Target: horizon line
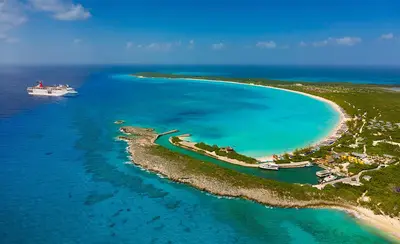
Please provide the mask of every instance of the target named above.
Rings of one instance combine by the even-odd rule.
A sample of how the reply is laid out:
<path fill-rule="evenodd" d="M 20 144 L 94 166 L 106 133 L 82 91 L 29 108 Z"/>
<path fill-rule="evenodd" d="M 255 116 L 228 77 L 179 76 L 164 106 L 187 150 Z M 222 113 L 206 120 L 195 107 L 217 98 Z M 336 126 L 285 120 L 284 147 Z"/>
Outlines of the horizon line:
<path fill-rule="evenodd" d="M 311 67 L 309 66 L 316 67 L 400 67 L 400 64 L 234 64 L 228 63 L 224 64 L 220 63 L 208 63 L 210 64 L 204 63 L 200 64 L 190 63 L 175 63 L 177 64 L 169 63 L 0 63 L 0 67 L 3 66 L 286 66 Z"/>

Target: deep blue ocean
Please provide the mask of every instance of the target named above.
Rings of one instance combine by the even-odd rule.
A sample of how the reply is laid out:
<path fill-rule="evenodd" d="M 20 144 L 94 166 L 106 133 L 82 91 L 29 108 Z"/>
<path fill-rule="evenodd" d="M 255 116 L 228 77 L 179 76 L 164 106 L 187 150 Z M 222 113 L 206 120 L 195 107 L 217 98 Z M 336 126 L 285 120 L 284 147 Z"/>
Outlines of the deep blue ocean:
<path fill-rule="evenodd" d="M 346 81 L 359 83 L 400 84 L 400 72 L 398 68 L 360 67 L 221 66 L 148 66 L 44 66 L 38 67 L 4 66 L 0 68 L 0 243 L 389 243 L 382 234 L 339 211 L 323 209 L 286 209 L 266 207 L 246 200 L 218 198 L 184 185 L 174 183 L 134 166 L 125 164 L 129 160 L 125 144 L 114 139 L 119 133 L 115 120 L 124 119 L 129 124 L 155 128 L 159 131 L 175 129 L 194 134 L 192 139 L 225 145 L 232 145 L 240 151 L 255 156 L 308 144 L 325 136 L 337 121 L 337 114 L 326 104 L 299 95 L 259 88 L 217 83 L 158 79 L 139 79 L 126 76 L 131 73 L 147 71 L 235 77 L 263 77 L 271 79 L 321 81 Z M 257 176 L 298 183 L 314 183 L 316 167 L 275 172 L 244 169 L 213 160 L 214 163 Z M 79 96 L 65 98 L 31 97 L 26 94 L 26 87 L 35 83 L 39 78 L 48 84 L 67 83 L 78 90 Z M 157 142 L 174 150 L 180 150 L 169 146 L 165 136 Z M 310 118 L 309 113 L 316 113 L 320 116 Z"/>

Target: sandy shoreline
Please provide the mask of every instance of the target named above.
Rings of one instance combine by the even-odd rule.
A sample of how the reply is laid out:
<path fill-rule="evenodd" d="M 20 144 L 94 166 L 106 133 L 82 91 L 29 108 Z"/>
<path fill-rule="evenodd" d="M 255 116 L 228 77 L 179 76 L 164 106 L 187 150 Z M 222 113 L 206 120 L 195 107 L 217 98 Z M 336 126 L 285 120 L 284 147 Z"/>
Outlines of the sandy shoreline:
<path fill-rule="evenodd" d="M 383 215 L 377 215 L 373 213 L 373 211 L 362 207 L 358 207 L 352 206 L 348 207 L 332 206 L 330 207 L 324 207 L 330 209 L 334 209 L 342 211 L 361 221 L 361 223 L 374 228 L 381 231 L 385 234 L 385 237 L 390 238 L 391 241 L 398 243 L 400 243 L 400 218 L 391 218 L 387 216 Z"/>
<path fill-rule="evenodd" d="M 341 134 L 340 130 L 345 130 L 346 126 L 346 122 L 348 117 L 343 109 L 337 104 L 332 101 L 322 97 L 303 92 L 287 89 L 270 86 L 259 85 L 255 84 L 235 82 L 229 81 L 224 81 L 204 79 L 188 78 L 162 78 L 165 79 L 175 79 L 188 80 L 203 81 L 221 83 L 226 83 L 242 85 L 249 86 L 266 88 L 290 92 L 302 95 L 318 100 L 327 104 L 336 111 L 339 115 L 339 120 L 335 126 L 328 135 L 322 138 L 315 143 L 309 145 L 312 146 L 317 146 L 325 143 L 335 138 L 339 138 Z M 270 161 L 273 159 L 273 155 L 268 155 L 255 158 L 259 161 Z M 138 78 L 147 78 L 142 76 L 135 76 Z M 292 152 L 287 152 L 290 153 Z"/>

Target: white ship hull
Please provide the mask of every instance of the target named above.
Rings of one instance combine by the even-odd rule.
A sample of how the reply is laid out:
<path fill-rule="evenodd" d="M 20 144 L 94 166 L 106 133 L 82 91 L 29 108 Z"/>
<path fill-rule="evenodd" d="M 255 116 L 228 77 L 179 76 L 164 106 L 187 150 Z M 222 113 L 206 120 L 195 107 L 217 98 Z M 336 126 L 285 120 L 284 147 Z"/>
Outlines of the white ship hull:
<path fill-rule="evenodd" d="M 332 175 L 325 177 L 322 181 L 322 183 L 324 183 L 332 181 L 337 179 L 337 177 L 333 175 Z"/>
<path fill-rule="evenodd" d="M 29 95 L 40 96 L 56 96 L 56 97 L 69 95 L 73 94 L 77 94 L 77 93 L 74 89 L 70 88 L 60 87 L 46 87 L 42 88 L 34 87 L 29 87 L 27 90 L 27 91 Z"/>
<path fill-rule="evenodd" d="M 40 89 L 42 90 L 36 89 L 32 90 L 34 91 L 28 91 L 29 96 L 30 95 L 43 96 L 63 96 L 67 94 L 69 93 L 65 91 L 53 91 L 49 92 L 46 90 Z"/>
<path fill-rule="evenodd" d="M 263 163 L 265 164 L 260 164 L 259 167 L 260 169 L 269 170 L 279 170 L 279 166 L 277 164 L 273 163 Z"/>

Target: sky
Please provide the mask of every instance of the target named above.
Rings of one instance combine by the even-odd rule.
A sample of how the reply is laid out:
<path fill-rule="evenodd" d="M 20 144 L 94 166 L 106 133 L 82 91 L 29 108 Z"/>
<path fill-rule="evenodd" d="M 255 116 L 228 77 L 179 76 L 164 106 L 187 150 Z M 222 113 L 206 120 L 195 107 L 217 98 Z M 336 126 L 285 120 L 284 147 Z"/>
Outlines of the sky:
<path fill-rule="evenodd" d="M 400 65 L 400 0 L 394 0 L 0 0 L 0 63 L 5 64 L 252 64 L 328 65 Z"/>

